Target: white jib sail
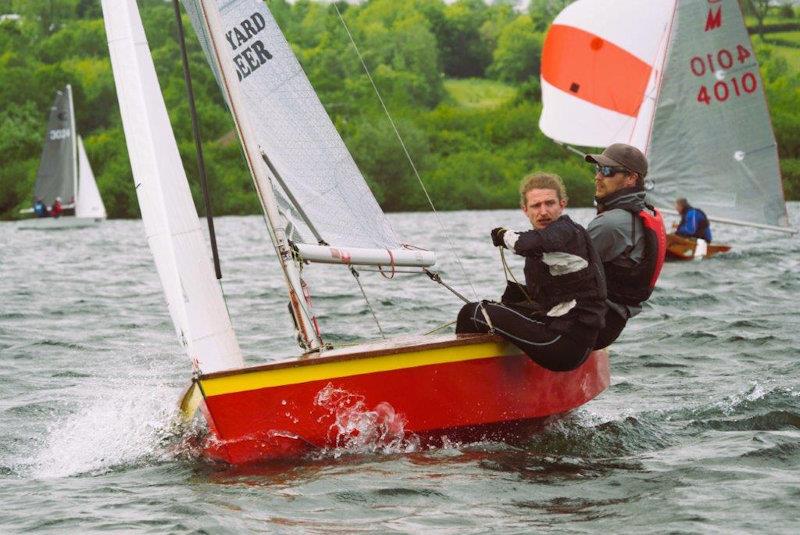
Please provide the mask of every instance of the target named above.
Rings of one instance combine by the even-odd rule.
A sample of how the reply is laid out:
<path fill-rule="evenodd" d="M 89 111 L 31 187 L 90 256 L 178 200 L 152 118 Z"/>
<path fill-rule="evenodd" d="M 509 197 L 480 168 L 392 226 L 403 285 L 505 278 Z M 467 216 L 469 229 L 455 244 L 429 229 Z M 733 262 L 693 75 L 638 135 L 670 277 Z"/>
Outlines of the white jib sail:
<path fill-rule="evenodd" d="M 579 0 L 568 6 L 557 16 L 547 34 L 542 51 L 541 82 L 543 107 L 539 124 L 540 130 L 550 138 L 563 143 L 593 147 L 604 147 L 616 142 L 623 142 L 645 149 L 652 122 L 659 83 L 677 0 Z"/>
<path fill-rule="evenodd" d="M 402 249 L 400 242 L 392 229 L 277 24 L 262 0 L 203 0 L 201 4 L 213 6 L 219 16 L 221 27 L 219 40 L 223 44 L 220 54 L 227 59 L 241 98 L 239 113 L 246 118 L 253 141 L 269 159 L 289 191 L 325 242 L 340 249 L 351 247 L 367 249 L 394 250 Z M 210 64 L 219 80 L 220 68 L 210 47 L 206 27 L 202 20 L 200 0 L 183 0 Z M 279 196 L 285 193 L 273 182 Z"/>
<path fill-rule="evenodd" d="M 102 0 L 102 4 L 117 94 L 138 198 L 146 234 L 167 299 L 169 311 L 179 337 L 196 368 L 204 373 L 243 367 L 243 361 L 218 282 L 215 278 L 208 247 L 203 234 L 170 124 L 135 0 Z"/>
<path fill-rule="evenodd" d="M 78 140 L 78 192 L 76 204 L 76 217 L 83 218 L 94 218 L 105 219 L 107 214 L 94 177 L 83 143 L 82 139 L 79 135 Z"/>

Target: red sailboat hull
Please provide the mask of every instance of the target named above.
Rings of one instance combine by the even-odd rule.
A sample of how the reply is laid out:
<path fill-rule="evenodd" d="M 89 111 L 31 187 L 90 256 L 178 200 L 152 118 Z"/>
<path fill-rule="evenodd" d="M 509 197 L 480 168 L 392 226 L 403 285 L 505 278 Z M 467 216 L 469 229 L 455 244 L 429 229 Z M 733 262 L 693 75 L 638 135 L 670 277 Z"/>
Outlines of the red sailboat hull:
<path fill-rule="evenodd" d="M 598 395 L 610 384 L 608 352 L 595 350 L 582 366 L 570 372 L 553 372 L 540 367 L 500 338 L 487 335 L 459 335 L 439 338 L 368 345 L 331 352 L 319 357 L 200 376 L 191 388 L 211 430 L 204 449 L 210 457 L 233 464 L 301 456 L 313 450 L 345 446 L 353 441 L 369 442 L 413 439 L 420 446 L 439 444 L 444 440 L 472 440 L 484 438 L 513 438 L 525 433 L 545 418 L 575 409 Z"/>

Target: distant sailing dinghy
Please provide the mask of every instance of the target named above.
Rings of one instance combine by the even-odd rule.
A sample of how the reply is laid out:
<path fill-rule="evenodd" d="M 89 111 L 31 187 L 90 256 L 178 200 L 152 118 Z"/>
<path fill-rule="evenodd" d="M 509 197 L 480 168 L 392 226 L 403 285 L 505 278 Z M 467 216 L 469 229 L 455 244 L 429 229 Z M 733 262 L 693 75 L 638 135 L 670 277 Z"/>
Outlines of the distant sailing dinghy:
<path fill-rule="evenodd" d="M 699 240 L 670 233 L 667 237 L 667 260 L 696 260 L 714 256 L 717 254 L 731 251 L 731 246 L 714 243 L 707 243 L 703 240 Z"/>
<path fill-rule="evenodd" d="M 71 85 L 67 85 L 63 91 L 58 91 L 50 112 L 39 168 L 37 173 L 33 200 L 41 199 L 49 210 L 57 198 L 61 199 L 63 210 L 59 217 L 46 216 L 23 220 L 17 228 L 30 229 L 57 229 L 93 226 L 106 218 L 106 211 L 101 198 L 80 136 L 76 135 Z M 21 213 L 33 213 L 32 209 L 24 209 Z"/>
<path fill-rule="evenodd" d="M 515 435 L 541 422 L 543 418 L 573 410 L 602 392 L 609 384 L 608 353 L 596 350 L 578 370 L 556 373 L 539 367 L 517 349 L 490 335 L 409 337 L 332 350 L 324 343 L 300 269 L 301 262 L 338 264 L 349 270 L 358 264 L 418 271 L 435 263 L 434 253 L 400 244 L 264 2 L 259 0 L 189 1 L 185 3 L 233 115 L 266 217 L 267 227 L 287 285 L 290 308 L 305 355 L 288 361 L 245 367 L 203 235 L 166 112 L 135 0 L 103 0 L 105 23 L 122 118 L 145 228 L 177 333 L 197 372 L 181 404 L 184 415 L 190 419 L 199 408 L 210 429 L 204 448 L 210 457 L 232 463 L 300 456 L 310 451 L 347 445 L 352 440 L 386 445 L 411 438 L 423 445 L 444 440 Z M 370 429 L 354 426 L 364 417 L 375 418 Z"/>
<path fill-rule="evenodd" d="M 649 201 L 669 213 L 677 198 L 686 197 L 692 205 L 702 208 L 712 221 L 790 232 L 783 194 L 776 143 L 771 125 L 758 64 L 736 0 L 579 0 L 566 7 L 555 19 L 545 39 L 542 56 L 541 79 L 543 106 L 539 126 L 543 133 L 559 143 L 589 147 L 605 147 L 618 141 L 636 146 L 647 155 L 650 165 L 648 177 Z"/>

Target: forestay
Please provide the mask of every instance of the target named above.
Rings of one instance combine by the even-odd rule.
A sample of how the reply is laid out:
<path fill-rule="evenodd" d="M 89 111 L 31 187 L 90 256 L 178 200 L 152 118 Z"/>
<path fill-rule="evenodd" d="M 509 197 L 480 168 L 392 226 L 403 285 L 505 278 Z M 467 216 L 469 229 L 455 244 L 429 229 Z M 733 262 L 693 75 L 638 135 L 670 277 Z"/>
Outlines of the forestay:
<path fill-rule="evenodd" d="M 128 150 L 146 234 L 167 299 L 169 310 L 178 335 L 197 369 L 204 373 L 243 367 L 243 360 L 211 262 L 210 255 L 199 221 L 160 90 L 135 0 L 103 0 L 102 4 L 116 88 Z"/>
<path fill-rule="evenodd" d="M 106 211 L 96 184 L 95 178 L 85 151 L 82 138 L 78 135 L 78 194 L 76 204 L 76 217 L 83 218 L 106 218 Z"/>
<path fill-rule="evenodd" d="M 323 241 L 333 246 L 375 249 L 400 249 L 401 245 L 287 42 L 264 2 L 257 0 L 218 0 L 208 3 L 217 6 L 224 36 L 221 54 L 226 54 L 235 70 L 239 90 L 242 108 L 236 111 L 246 118 L 259 149 L 267 156 L 275 172 L 270 171 L 274 191 L 285 200 L 293 197 Z M 210 47 L 199 0 L 182 0 L 219 82 L 220 70 Z M 317 242 L 307 230 L 304 238 L 311 243 Z M 294 219 L 294 227 L 306 226 Z M 278 183 L 276 173 L 286 187 Z"/>
<path fill-rule="evenodd" d="M 44 203 L 48 205 L 52 204 L 56 197 L 60 197 L 64 204 L 74 203 L 76 190 L 76 166 L 75 133 L 72 108 L 71 87 L 67 86 L 64 91 L 58 91 L 50 111 L 47 125 L 47 129 L 34 189 L 34 198 L 41 198 Z"/>

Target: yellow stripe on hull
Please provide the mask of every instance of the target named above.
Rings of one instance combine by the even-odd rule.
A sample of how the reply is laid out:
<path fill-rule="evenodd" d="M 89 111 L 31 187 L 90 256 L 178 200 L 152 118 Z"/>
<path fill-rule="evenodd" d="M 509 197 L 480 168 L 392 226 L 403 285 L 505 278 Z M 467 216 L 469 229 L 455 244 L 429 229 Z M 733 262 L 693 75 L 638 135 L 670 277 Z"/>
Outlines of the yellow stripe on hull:
<path fill-rule="evenodd" d="M 519 349 L 507 344 L 496 342 L 472 344 L 363 358 L 345 359 L 293 367 L 279 368 L 273 370 L 243 371 L 237 374 L 199 380 L 205 397 L 221 395 L 279 386 L 372 373 L 479 359 L 520 353 Z"/>

